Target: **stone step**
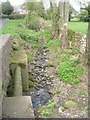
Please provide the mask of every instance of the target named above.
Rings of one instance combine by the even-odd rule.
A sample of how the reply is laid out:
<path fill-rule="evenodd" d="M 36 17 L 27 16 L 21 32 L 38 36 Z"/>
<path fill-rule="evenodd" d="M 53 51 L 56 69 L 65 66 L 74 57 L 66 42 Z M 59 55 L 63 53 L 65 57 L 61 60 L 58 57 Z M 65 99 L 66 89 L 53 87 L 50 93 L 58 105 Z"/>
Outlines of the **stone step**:
<path fill-rule="evenodd" d="M 34 112 L 33 111 L 31 97 L 29 96 L 17 96 L 15 97 L 5 97 L 3 101 L 2 114 L 3 112 L 3 118 L 34 118 Z"/>

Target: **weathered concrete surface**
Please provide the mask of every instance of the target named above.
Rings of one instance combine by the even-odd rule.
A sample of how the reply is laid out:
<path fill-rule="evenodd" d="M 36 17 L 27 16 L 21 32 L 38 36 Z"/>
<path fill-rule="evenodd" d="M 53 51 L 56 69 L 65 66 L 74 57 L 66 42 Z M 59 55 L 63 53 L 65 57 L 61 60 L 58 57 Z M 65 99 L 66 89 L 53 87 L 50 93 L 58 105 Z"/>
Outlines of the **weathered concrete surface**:
<path fill-rule="evenodd" d="M 3 118 L 34 118 L 34 115 L 32 107 L 31 97 L 29 96 L 20 96 L 16 97 L 8 97 L 4 98 L 3 105 Z"/>
<path fill-rule="evenodd" d="M 0 48 L 0 119 L 2 118 L 2 58 L 1 60 L 2 56 L 2 53 L 1 52 L 2 52 Z"/>
<path fill-rule="evenodd" d="M 22 81 L 23 91 L 28 91 L 29 87 L 28 80 L 28 65 L 27 60 L 28 62 L 27 57 L 27 55 L 25 51 L 26 50 L 21 50 L 23 49 L 19 50 L 18 53 L 16 50 L 15 54 L 14 52 L 12 58 L 11 59 L 11 63 L 13 66 L 12 70 L 13 68 L 13 72 L 15 68 L 19 65 L 21 67 L 21 71 Z"/>
<path fill-rule="evenodd" d="M 21 68 L 18 66 L 15 71 L 15 75 L 14 88 L 14 96 L 22 96 L 23 95 L 22 90 L 22 83 L 21 72 Z"/>
<path fill-rule="evenodd" d="M 8 56 L 10 52 L 11 46 L 10 40 L 11 36 L 10 34 L 7 34 L 0 36 L 0 120 L 2 117 L 2 100 L 5 93 L 6 95 L 6 91 L 9 81 L 9 63 Z M 2 88 L 3 86 L 3 91 L 5 92 L 2 92 Z"/>
<path fill-rule="evenodd" d="M 10 38 L 11 40 L 11 35 L 10 34 L 7 34 L 0 36 L 0 47 L 2 51 L 2 85 L 3 91 L 5 91 L 6 93 L 7 89 L 8 85 L 9 85 L 10 77 L 9 64 L 9 55 L 11 51 L 11 42 Z M 2 43 L 2 41 L 3 41 L 3 42 Z M 0 56 L 1 56 L 1 55 L 0 54 Z"/>

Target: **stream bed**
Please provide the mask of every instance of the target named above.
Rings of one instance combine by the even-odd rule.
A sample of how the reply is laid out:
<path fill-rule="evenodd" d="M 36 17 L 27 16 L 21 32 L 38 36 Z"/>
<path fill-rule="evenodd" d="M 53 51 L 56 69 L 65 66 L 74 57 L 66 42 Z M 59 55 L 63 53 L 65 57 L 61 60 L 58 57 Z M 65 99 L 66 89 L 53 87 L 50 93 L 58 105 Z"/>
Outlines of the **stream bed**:
<path fill-rule="evenodd" d="M 41 104 L 41 106 L 45 105 L 48 101 L 52 99 L 52 92 L 51 94 L 50 89 L 52 89 L 52 79 L 50 75 L 48 74 L 48 70 L 47 61 L 49 61 L 49 58 L 47 56 L 47 49 L 44 47 L 45 43 L 41 43 L 40 47 L 37 50 L 35 54 L 35 60 L 29 63 L 29 66 L 31 70 L 29 71 L 32 71 L 28 74 L 32 77 L 30 78 L 33 78 L 33 82 L 35 82 L 34 86 L 32 88 L 31 87 L 27 93 L 27 95 L 30 95 L 32 99 L 32 102 L 34 110 L 36 116 L 38 116 L 37 110 L 38 104 Z"/>

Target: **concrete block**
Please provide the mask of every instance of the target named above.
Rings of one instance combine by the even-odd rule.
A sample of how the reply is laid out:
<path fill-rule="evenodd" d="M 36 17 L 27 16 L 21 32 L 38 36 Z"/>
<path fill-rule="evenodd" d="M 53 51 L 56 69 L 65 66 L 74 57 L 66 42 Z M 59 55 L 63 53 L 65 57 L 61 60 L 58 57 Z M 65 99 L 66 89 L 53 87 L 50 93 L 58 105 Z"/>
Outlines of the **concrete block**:
<path fill-rule="evenodd" d="M 14 96 L 22 96 L 23 95 L 22 90 L 22 83 L 21 72 L 21 68 L 18 66 L 15 71 L 15 75 L 14 88 Z"/>
<path fill-rule="evenodd" d="M 12 63 L 14 70 L 15 68 L 15 66 L 20 66 L 21 68 L 22 84 L 23 86 L 23 91 L 28 91 L 29 87 L 28 78 L 28 65 L 27 60 L 28 62 L 27 57 L 27 55 L 25 51 L 26 50 L 19 50 L 17 53 L 16 51 L 14 55 L 13 53 L 13 57 L 11 59 L 11 65 Z"/>
<path fill-rule="evenodd" d="M 2 111 L 3 113 L 3 118 L 34 118 L 34 114 L 32 106 L 31 97 L 29 96 L 19 96 L 17 97 L 8 97 L 4 98 L 3 103 L 3 107 Z"/>

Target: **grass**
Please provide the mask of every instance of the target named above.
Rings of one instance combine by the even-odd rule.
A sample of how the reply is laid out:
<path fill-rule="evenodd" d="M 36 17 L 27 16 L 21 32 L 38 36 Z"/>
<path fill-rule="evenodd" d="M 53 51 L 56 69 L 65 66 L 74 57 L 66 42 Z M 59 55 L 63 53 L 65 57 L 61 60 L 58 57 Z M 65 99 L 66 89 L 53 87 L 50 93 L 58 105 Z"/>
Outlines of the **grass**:
<path fill-rule="evenodd" d="M 81 32 L 87 34 L 88 24 L 89 23 L 83 22 L 69 22 L 69 27 L 68 25 L 69 29 L 73 30 L 77 32 Z"/>
<path fill-rule="evenodd" d="M 2 34 L 8 34 L 6 33 L 11 34 L 17 36 L 18 36 L 18 34 L 17 29 L 21 28 L 19 26 L 23 21 L 23 19 L 18 19 L 20 20 L 9 20 L 3 27 L 1 32 L 0 30 L 0 35 L 2 31 Z M 86 34 L 87 33 L 88 23 L 84 22 L 69 22 L 69 24 L 68 28 L 75 31 L 85 33 Z M 51 20 L 48 20 L 47 23 L 50 24 L 51 24 Z"/>
<path fill-rule="evenodd" d="M 60 46 L 60 40 L 56 39 L 57 40 L 49 40 L 46 45 L 47 48 L 50 49 L 54 49 L 52 48 Z"/>
<path fill-rule="evenodd" d="M 27 29 L 24 27 L 22 27 L 23 19 L 18 19 L 20 20 L 11 20 L 7 21 L 7 22 L 3 27 L 1 32 L 0 30 L 0 34 L 10 34 L 16 37 L 21 37 L 22 39 L 23 40 L 21 44 L 20 42 L 20 46 L 23 46 L 23 42 L 24 41 L 29 42 L 27 43 L 31 43 L 29 44 L 34 48 L 38 47 L 38 43 L 37 45 L 38 41 L 38 36 L 39 36 L 37 32 L 33 31 L 34 30 Z"/>
<path fill-rule="evenodd" d="M 0 30 L 0 35 L 1 33 L 4 34 L 10 34 L 16 36 L 18 36 L 17 28 L 18 30 L 19 26 L 23 21 L 23 19 L 18 19 L 20 20 L 11 20 L 7 21 L 7 22 L 3 27 L 1 32 Z"/>
<path fill-rule="evenodd" d="M 68 27 L 68 28 L 77 32 L 81 32 L 87 34 L 88 24 L 87 22 L 79 22 L 75 21 L 77 22 L 71 21 L 73 22 L 69 22 Z M 48 24 L 52 24 L 51 20 L 48 20 L 47 22 Z"/>

